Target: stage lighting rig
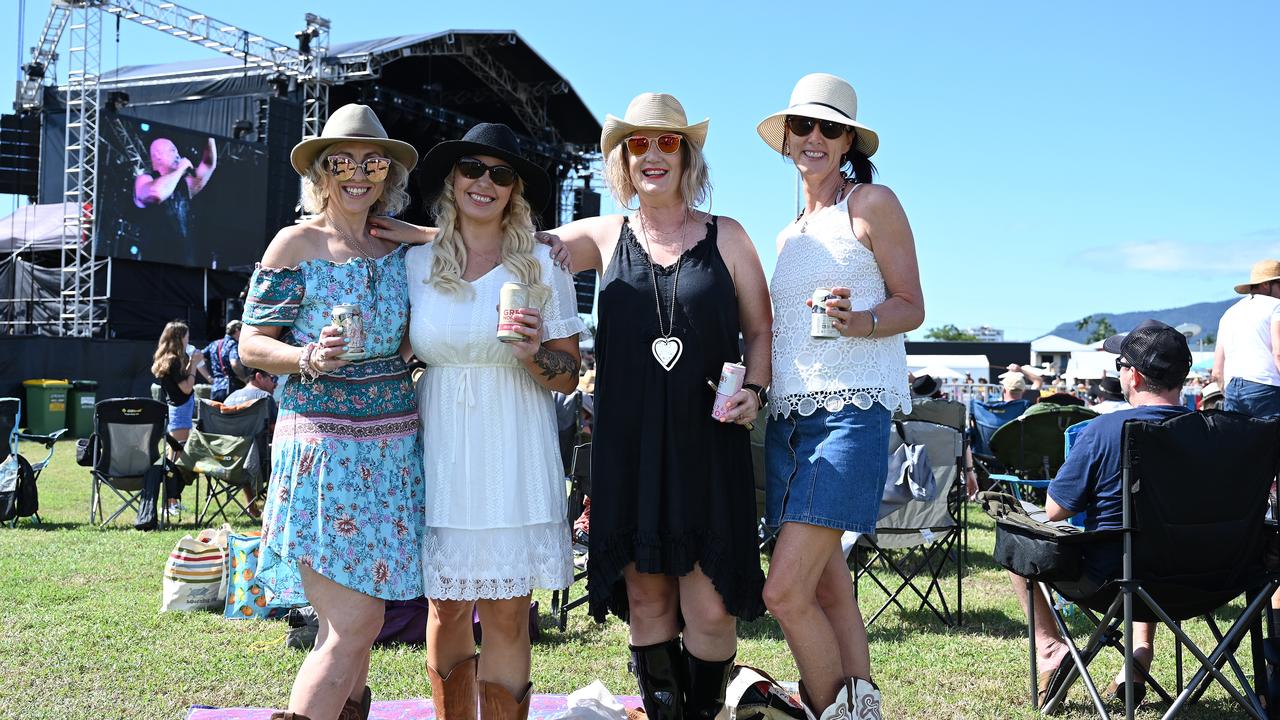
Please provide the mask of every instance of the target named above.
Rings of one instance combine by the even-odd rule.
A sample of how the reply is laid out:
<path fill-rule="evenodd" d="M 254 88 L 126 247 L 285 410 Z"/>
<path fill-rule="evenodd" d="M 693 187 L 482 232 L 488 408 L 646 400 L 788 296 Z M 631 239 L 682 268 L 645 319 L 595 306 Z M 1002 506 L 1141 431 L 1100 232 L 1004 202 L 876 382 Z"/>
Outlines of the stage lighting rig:
<path fill-rule="evenodd" d="M 32 62 L 24 65 L 22 67 L 28 79 L 34 81 L 42 80 L 44 78 L 46 66 L 41 62 L 37 61 Z"/>
<path fill-rule="evenodd" d="M 289 76 L 282 72 L 277 72 L 268 78 L 267 83 L 273 88 L 275 96 L 281 98 L 287 97 L 289 92 L 290 80 Z"/>
<path fill-rule="evenodd" d="M 233 126 L 232 134 L 234 139 L 241 140 L 253 132 L 255 128 L 253 123 L 248 120 L 242 119 L 236 121 Z"/>

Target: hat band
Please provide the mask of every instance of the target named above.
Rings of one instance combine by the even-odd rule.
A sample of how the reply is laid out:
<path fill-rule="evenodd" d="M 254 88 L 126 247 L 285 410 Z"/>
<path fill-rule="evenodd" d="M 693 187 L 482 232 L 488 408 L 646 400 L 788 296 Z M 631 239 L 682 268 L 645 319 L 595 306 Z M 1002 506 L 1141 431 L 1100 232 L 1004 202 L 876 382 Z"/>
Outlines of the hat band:
<path fill-rule="evenodd" d="M 828 108 L 851 120 L 852 121 L 854 119 L 841 109 L 826 103 L 813 101 L 802 103 L 802 105 L 816 105 Z M 792 108 L 799 107 L 798 105 L 793 105 Z"/>

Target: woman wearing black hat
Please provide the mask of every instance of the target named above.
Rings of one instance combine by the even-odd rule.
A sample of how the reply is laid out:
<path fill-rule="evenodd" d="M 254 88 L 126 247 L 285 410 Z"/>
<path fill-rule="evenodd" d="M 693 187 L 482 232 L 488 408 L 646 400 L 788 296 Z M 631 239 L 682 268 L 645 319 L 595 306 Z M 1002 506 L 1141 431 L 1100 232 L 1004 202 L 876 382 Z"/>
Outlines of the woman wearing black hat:
<path fill-rule="evenodd" d="M 519 154 L 515 135 L 506 125 L 480 123 L 459 140 L 439 143 L 423 158 L 423 177 L 441 185 L 433 208 L 439 230 L 433 243 L 409 250 L 410 339 L 415 355 L 427 365 L 418 385 L 428 502 L 423 548 L 423 589 L 431 604 L 428 626 L 428 669 L 437 719 L 472 720 L 479 700 L 484 720 L 520 720 L 528 715 L 530 695 L 529 599 L 534 588 L 560 589 L 572 583 L 572 554 L 565 512 L 565 492 L 551 391 L 572 392 L 578 381 L 578 335 L 583 329 L 570 276 L 553 265 L 548 248 L 534 243 L 532 212 L 546 203 L 551 187 L 545 172 Z M 529 290 L 529 305 L 513 316 L 521 341 L 504 343 L 497 338 L 499 293 L 505 282 L 523 283 Z M 477 655 L 472 632 L 472 608 L 477 608 L 484 633 L 484 654 Z"/>

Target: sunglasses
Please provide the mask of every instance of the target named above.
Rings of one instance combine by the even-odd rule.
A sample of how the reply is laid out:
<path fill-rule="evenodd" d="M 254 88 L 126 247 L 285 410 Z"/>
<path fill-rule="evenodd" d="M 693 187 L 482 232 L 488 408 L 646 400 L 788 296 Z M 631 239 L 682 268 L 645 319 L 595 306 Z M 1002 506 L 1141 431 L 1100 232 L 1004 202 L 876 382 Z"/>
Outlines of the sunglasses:
<path fill-rule="evenodd" d="M 518 175 L 514 168 L 506 165 L 496 165 L 490 166 L 478 160 L 471 158 L 461 158 L 456 163 L 456 168 L 463 177 L 473 180 L 480 179 L 487 171 L 494 185 L 505 187 L 511 186 L 515 181 Z"/>
<path fill-rule="evenodd" d="M 801 116 L 787 116 L 785 123 L 792 133 L 798 137 L 806 137 L 811 134 L 815 126 L 819 127 L 821 133 L 825 138 L 833 140 L 837 139 L 850 130 L 849 126 L 836 122 L 824 120 L 820 121 L 815 119 Z"/>
<path fill-rule="evenodd" d="M 327 158 L 329 173 L 340 182 L 345 182 L 354 178 L 356 169 L 360 168 L 368 181 L 378 183 L 382 182 L 387 178 L 391 164 L 391 160 L 383 157 L 371 157 L 359 162 L 350 157 L 341 155 L 334 155 Z"/>
<path fill-rule="evenodd" d="M 682 142 L 682 136 L 677 134 L 669 133 L 660 135 L 656 138 L 650 138 L 643 136 L 631 136 L 625 140 L 628 151 L 634 156 L 642 156 L 647 152 L 651 144 L 655 142 L 659 150 L 665 154 L 672 154 L 678 151 Z"/>
<path fill-rule="evenodd" d="M 1122 368 L 1127 367 L 1133 368 L 1133 365 L 1125 361 L 1121 357 L 1117 357 L 1115 361 L 1116 370 L 1119 372 Z"/>

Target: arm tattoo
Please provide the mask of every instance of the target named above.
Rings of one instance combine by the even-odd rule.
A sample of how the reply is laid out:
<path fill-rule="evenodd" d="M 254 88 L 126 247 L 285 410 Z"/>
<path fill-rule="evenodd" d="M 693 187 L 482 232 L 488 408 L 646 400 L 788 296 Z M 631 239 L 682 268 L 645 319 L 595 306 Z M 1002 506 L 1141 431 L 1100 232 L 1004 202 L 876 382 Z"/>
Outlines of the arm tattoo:
<path fill-rule="evenodd" d="M 534 363 L 541 369 L 541 374 L 548 380 L 553 380 L 558 376 L 565 374 L 576 374 L 578 369 L 578 363 L 568 352 L 548 350 L 544 345 L 535 354 L 533 358 Z"/>

